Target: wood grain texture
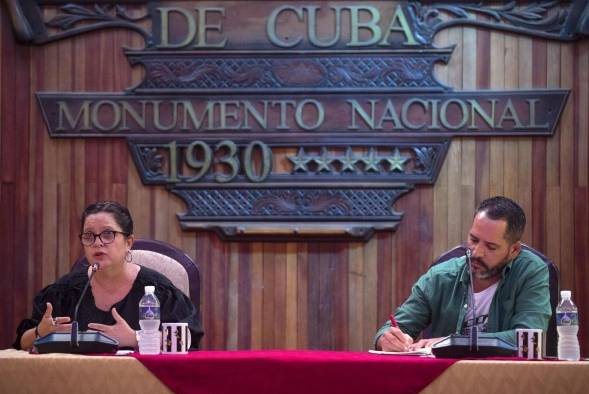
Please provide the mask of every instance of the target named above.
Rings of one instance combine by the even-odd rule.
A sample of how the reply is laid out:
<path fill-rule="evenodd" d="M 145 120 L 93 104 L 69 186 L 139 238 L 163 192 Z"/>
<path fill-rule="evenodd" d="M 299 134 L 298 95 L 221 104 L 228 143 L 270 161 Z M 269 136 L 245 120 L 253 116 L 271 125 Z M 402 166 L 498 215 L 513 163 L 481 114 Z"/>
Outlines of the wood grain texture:
<path fill-rule="evenodd" d="M 456 44 L 448 66 L 436 66 L 439 80 L 457 90 L 493 89 L 564 88 L 572 91 L 554 137 L 454 138 L 435 186 L 419 186 L 398 200 L 394 209 L 405 213 L 397 232 L 380 232 L 367 242 L 222 242 L 214 233 L 182 232 L 175 215 L 185 210 L 182 201 L 162 188 L 142 184 L 123 139 L 50 139 L 34 96 L 37 91 L 122 91 L 140 81 L 143 70 L 130 67 L 120 47 L 140 47 L 141 39 L 134 33 L 106 30 L 36 48 L 16 44 L 6 12 L 0 8 L 0 237 L 0 295 L 3 299 L 0 346 L 10 346 L 19 320 L 30 313 L 34 294 L 66 272 L 81 250 L 78 241 L 80 211 L 89 203 L 101 199 L 116 199 L 128 205 L 134 217 L 136 237 L 162 239 L 182 248 L 199 263 L 202 277 L 202 316 L 206 332 L 202 346 L 207 349 L 246 349 L 277 348 L 366 350 L 371 346 L 373 333 L 407 296 L 415 280 L 426 270 L 432 258 L 465 239 L 477 202 L 493 194 L 504 194 L 518 200 L 529 216 L 524 240 L 547 254 L 561 267 L 561 288 L 571 289 L 581 312 L 581 327 L 589 327 L 588 255 L 589 231 L 589 42 L 561 43 L 469 28 L 454 28 L 439 34 L 435 43 L 442 48 Z M 588 330 L 581 329 L 582 355 L 589 355 Z M 284 150 L 273 159 L 276 168 L 285 169 Z"/>

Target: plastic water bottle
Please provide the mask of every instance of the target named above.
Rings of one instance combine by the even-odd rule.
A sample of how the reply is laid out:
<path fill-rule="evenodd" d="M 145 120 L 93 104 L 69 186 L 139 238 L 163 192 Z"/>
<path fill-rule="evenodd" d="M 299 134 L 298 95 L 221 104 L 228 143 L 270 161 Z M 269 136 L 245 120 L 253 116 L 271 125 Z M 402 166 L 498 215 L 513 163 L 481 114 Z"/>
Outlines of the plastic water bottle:
<path fill-rule="evenodd" d="M 154 293 L 155 289 L 155 286 L 145 286 L 145 293 L 139 303 L 139 322 L 141 329 L 139 333 L 139 350 L 140 354 L 159 354 L 161 349 L 161 335 L 159 331 L 160 321 L 160 303 Z"/>
<path fill-rule="evenodd" d="M 556 319 L 558 335 L 558 358 L 561 360 L 578 361 L 580 358 L 580 350 L 577 335 L 579 327 L 578 324 L 578 311 L 571 298 L 571 291 L 567 290 L 563 290 L 561 293 L 561 300 L 556 309 Z"/>

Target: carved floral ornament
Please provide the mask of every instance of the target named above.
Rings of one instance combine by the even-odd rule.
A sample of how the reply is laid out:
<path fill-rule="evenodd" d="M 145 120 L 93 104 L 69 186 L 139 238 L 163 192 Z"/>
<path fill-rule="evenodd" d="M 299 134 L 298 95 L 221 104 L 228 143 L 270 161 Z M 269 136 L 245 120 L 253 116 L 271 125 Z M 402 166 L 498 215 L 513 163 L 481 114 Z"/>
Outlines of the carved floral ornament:
<path fill-rule="evenodd" d="M 375 230 L 396 228 L 403 215 L 393 209 L 395 201 L 419 183 L 434 184 L 453 136 L 504 135 L 553 135 L 569 92 L 564 90 L 457 92 L 435 79 L 434 64 L 448 62 L 453 48 L 434 48 L 433 37 L 440 31 L 451 26 L 468 25 L 563 41 L 582 38 L 589 34 L 589 7 L 585 0 L 521 2 L 340 1 L 288 2 L 258 1 L 166 2 L 129 0 L 125 2 L 85 1 L 5 1 L 18 41 L 40 45 L 101 29 L 124 28 L 137 32 L 144 39 L 144 48 L 124 50 L 131 66 L 140 65 L 145 71 L 143 79 L 125 92 L 102 93 L 68 92 L 37 92 L 37 98 L 51 137 L 99 138 L 104 136 L 125 138 L 144 185 L 164 185 L 186 203 L 186 211 L 177 215 L 184 230 L 212 230 L 229 239 L 369 238 Z"/>

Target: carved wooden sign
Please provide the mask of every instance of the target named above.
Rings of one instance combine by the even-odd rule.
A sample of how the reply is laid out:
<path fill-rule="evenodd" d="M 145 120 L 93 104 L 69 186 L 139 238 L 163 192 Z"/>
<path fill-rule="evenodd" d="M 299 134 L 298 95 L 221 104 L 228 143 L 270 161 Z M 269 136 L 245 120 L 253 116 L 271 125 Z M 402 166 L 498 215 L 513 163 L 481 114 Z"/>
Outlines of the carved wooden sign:
<path fill-rule="evenodd" d="M 61 138 L 125 137 L 144 185 L 164 185 L 186 203 L 186 212 L 177 214 L 183 229 L 209 229 L 231 239 L 332 237 L 366 239 L 377 229 L 394 229 L 403 216 L 392 208 L 396 200 L 419 183 L 434 183 L 454 135 L 482 136 L 553 135 L 568 95 L 567 90 L 456 91 L 435 79 L 434 64 L 448 62 L 453 49 L 433 47 L 432 40 L 437 32 L 452 25 L 473 25 L 560 40 L 571 40 L 588 34 L 588 8 L 584 1 L 560 2 L 554 1 L 494 3 L 447 3 L 372 1 L 269 1 L 129 2 L 113 5 L 102 2 L 20 2 L 7 2 L 20 40 L 41 44 L 102 28 L 127 28 L 140 33 L 146 42 L 144 48 L 124 50 L 131 66 L 141 66 L 145 71 L 143 79 L 125 92 L 102 93 L 68 92 L 38 92 L 37 97 L 51 137 Z"/>

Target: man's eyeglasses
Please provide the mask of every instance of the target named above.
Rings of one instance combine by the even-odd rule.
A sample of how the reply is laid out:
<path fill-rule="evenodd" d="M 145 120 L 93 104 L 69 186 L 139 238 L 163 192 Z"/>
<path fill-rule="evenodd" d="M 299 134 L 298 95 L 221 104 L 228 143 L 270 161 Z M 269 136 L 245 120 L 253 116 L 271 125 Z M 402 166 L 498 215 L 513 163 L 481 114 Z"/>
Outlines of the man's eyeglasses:
<path fill-rule="evenodd" d="M 123 234 L 124 236 L 128 236 L 129 234 L 124 232 L 112 230 L 105 230 L 100 233 L 96 234 L 91 232 L 85 232 L 79 235 L 82 244 L 86 246 L 90 246 L 94 244 L 96 238 L 99 238 L 104 245 L 112 243 L 115 239 L 117 233 Z"/>

